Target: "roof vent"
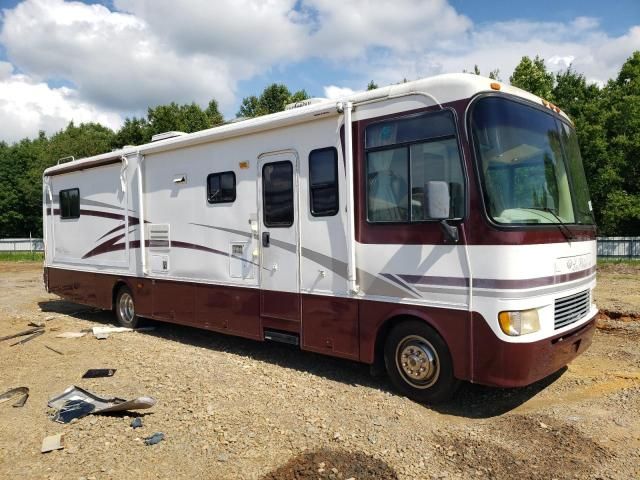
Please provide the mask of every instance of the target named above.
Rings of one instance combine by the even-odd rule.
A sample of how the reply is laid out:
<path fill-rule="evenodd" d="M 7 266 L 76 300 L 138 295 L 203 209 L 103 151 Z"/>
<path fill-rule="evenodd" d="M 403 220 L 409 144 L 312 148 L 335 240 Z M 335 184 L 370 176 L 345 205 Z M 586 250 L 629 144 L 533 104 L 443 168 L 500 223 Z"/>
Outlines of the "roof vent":
<path fill-rule="evenodd" d="M 178 131 L 168 131 L 170 132 L 165 132 L 153 135 L 151 141 L 154 142 L 168 139 L 181 136 L 187 135 L 187 133 Z"/>
<path fill-rule="evenodd" d="M 308 106 L 324 102 L 328 100 L 329 99 L 316 97 L 317 98 L 311 98 L 297 102 L 288 104 L 285 107 L 285 111 Z"/>

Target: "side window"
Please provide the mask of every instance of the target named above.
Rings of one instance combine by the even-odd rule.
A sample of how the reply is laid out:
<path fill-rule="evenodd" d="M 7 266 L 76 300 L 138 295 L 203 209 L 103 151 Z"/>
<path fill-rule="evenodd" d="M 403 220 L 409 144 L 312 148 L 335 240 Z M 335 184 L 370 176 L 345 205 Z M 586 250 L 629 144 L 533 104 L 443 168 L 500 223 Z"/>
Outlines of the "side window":
<path fill-rule="evenodd" d="M 264 225 L 268 227 L 289 227 L 293 225 L 294 215 L 293 176 L 293 170 L 292 163 L 288 161 L 281 161 L 263 165 L 262 174 L 263 200 L 263 217 Z"/>
<path fill-rule="evenodd" d="M 337 152 L 335 148 L 331 147 L 311 151 L 309 155 L 309 177 L 310 199 L 310 208 L 312 216 L 333 216 L 338 212 L 339 208 L 338 179 L 338 163 Z"/>
<path fill-rule="evenodd" d="M 207 200 L 209 204 L 224 203 L 231 203 L 235 201 L 236 197 L 236 182 L 235 173 L 231 171 L 227 172 L 216 173 L 208 175 L 207 180 Z"/>
<path fill-rule="evenodd" d="M 435 181 L 448 183 L 450 198 L 450 218 L 462 218 L 464 211 L 464 181 L 453 115 L 449 110 L 436 112 L 381 122 L 366 128 L 367 220 L 374 223 L 393 222 L 407 223 L 433 220 L 428 215 L 429 183 Z"/>
<path fill-rule="evenodd" d="M 60 215 L 61 219 L 76 219 L 80 217 L 80 197 L 78 187 L 73 189 L 61 190 L 59 194 L 60 204 Z"/>

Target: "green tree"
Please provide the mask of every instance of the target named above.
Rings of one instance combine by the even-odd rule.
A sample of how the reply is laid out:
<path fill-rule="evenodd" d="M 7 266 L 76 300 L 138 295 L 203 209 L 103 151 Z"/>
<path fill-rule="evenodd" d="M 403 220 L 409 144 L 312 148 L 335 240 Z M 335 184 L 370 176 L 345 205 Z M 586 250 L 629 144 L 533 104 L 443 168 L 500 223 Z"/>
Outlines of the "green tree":
<path fill-rule="evenodd" d="M 373 90 L 379 88 L 377 84 L 372 80 L 367 84 L 367 86 L 366 90 L 368 91 Z"/>
<path fill-rule="evenodd" d="M 174 103 L 163 105 L 148 109 L 147 118 L 127 118 L 119 131 L 115 134 L 113 148 L 121 148 L 126 145 L 139 145 L 150 142 L 153 135 L 170 131 L 181 131 L 189 133 L 213 127 L 224 123 L 224 119 L 218 108 L 218 102 L 213 98 L 204 110 L 194 103 L 181 105 Z"/>
<path fill-rule="evenodd" d="M 224 123 L 224 116 L 220 113 L 218 104 L 216 100 L 212 99 L 208 104 L 207 108 L 205 110 L 205 114 L 207 115 L 209 122 L 209 128 L 214 127 L 220 125 Z"/>
<path fill-rule="evenodd" d="M 287 104 L 305 100 L 310 97 L 305 90 L 299 90 L 293 93 L 284 85 L 274 83 L 265 88 L 259 97 L 251 96 L 243 98 L 241 105 L 237 114 L 238 117 L 243 117 L 250 118 L 272 113 L 283 111 Z"/>
<path fill-rule="evenodd" d="M 516 67 L 510 78 L 510 83 L 515 86 L 548 100 L 552 100 L 552 92 L 554 85 L 554 78 L 553 74 L 547 71 L 543 59 L 536 55 L 532 61 L 528 56 L 524 56 Z"/>
<path fill-rule="evenodd" d="M 147 122 L 145 118 L 138 118 L 135 117 L 131 118 L 126 118 L 123 125 L 114 136 L 113 148 L 118 149 L 123 147 L 126 145 L 140 145 L 150 141 L 149 131 Z"/>
<path fill-rule="evenodd" d="M 260 110 L 260 99 L 256 96 L 253 95 L 248 97 L 243 98 L 241 105 L 237 114 L 237 117 L 252 118 L 261 115 Z"/>
<path fill-rule="evenodd" d="M 499 76 L 500 71 L 499 69 L 495 69 L 491 71 L 490 71 L 489 75 L 488 75 L 490 79 L 495 79 L 493 80 L 501 81 L 500 77 Z M 464 68 L 463 73 L 472 73 L 476 75 L 481 75 L 481 72 L 478 65 L 476 63 L 474 66 L 473 72 L 469 72 L 465 69 Z"/>
<path fill-rule="evenodd" d="M 584 75 L 576 72 L 571 66 L 564 71 L 556 74 L 552 97 L 557 104 L 572 120 L 576 128 L 585 171 L 596 218 L 599 224 L 602 217 L 602 208 L 605 204 L 607 195 L 612 187 L 613 173 L 608 163 L 606 130 L 604 126 L 603 105 L 603 93 L 597 85 L 588 83 Z"/>
<path fill-rule="evenodd" d="M 612 179 L 612 187 L 608 193 L 606 202 L 603 208 L 603 230 L 608 233 L 640 235 L 640 51 L 636 51 L 624 63 L 616 79 L 609 81 L 605 89 L 605 111 L 604 122 L 607 136 L 608 172 Z"/>
<path fill-rule="evenodd" d="M 145 138 L 149 139 L 156 134 L 172 131 L 178 131 L 190 133 L 210 128 L 225 122 L 218 109 L 217 101 L 211 100 L 208 105 L 204 110 L 194 102 L 190 104 L 179 105 L 175 102 L 165 105 L 161 105 L 148 109 L 145 133 Z"/>

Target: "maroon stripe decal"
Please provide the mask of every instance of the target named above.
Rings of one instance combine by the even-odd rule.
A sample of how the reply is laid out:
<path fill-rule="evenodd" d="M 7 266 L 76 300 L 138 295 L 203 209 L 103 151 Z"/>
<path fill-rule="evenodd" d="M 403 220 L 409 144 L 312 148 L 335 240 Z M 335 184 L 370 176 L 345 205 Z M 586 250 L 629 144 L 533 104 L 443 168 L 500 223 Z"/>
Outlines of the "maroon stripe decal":
<path fill-rule="evenodd" d="M 386 273 L 382 273 L 381 275 L 396 284 L 400 286 L 414 294 L 420 297 L 422 296 L 422 295 L 414 290 L 411 286 L 406 284 L 396 277 L 394 275 Z"/>
<path fill-rule="evenodd" d="M 595 266 L 585 270 L 560 275 L 523 279 L 516 279 L 512 280 L 504 279 L 494 279 L 474 278 L 473 283 L 474 287 L 481 288 L 502 289 L 506 290 L 513 289 L 522 289 L 553 285 L 567 282 L 590 276 L 596 272 Z M 469 279 L 465 277 L 450 277 L 426 276 L 399 274 L 397 276 L 410 283 L 418 285 L 450 286 L 465 287 L 469 287 Z"/>
<path fill-rule="evenodd" d="M 105 253 L 113 251 L 123 250 L 127 247 L 125 243 L 117 244 L 118 241 L 124 238 L 125 234 L 123 233 L 104 242 L 93 249 L 87 253 L 81 258 L 85 259 Z"/>
<path fill-rule="evenodd" d="M 97 241 L 101 240 L 107 236 L 119 230 L 124 229 L 125 225 L 123 224 L 112 229 L 97 239 Z"/>
<path fill-rule="evenodd" d="M 396 275 L 406 282 L 418 285 L 427 285 L 448 286 L 469 287 L 469 279 L 462 277 L 453 277 L 431 276 L 425 276 L 405 274 Z"/>
<path fill-rule="evenodd" d="M 94 210 L 80 209 L 80 215 L 93 216 L 98 217 L 115 219 L 120 220 L 124 220 L 125 216 L 121 214 L 117 214 L 109 212 L 105 212 Z"/>
<path fill-rule="evenodd" d="M 84 259 L 110 252 L 124 250 L 126 247 L 126 243 L 116 243 L 120 240 L 124 238 L 125 234 L 123 233 L 104 242 L 93 249 L 82 257 Z M 229 256 L 229 254 L 225 252 L 205 246 L 179 241 L 171 241 L 170 245 L 173 248 L 178 248 L 195 250 L 225 256 Z M 140 248 L 140 240 L 134 240 L 129 242 L 130 249 L 135 249 Z M 232 257 L 254 265 L 259 266 L 257 263 L 233 255 Z M 145 245 L 148 249 L 151 245 L 149 240 L 145 240 Z"/>
<path fill-rule="evenodd" d="M 126 226 L 123 224 L 114 228 L 103 235 L 96 240 L 98 241 L 115 232 L 124 228 Z M 139 224 L 139 218 L 130 216 L 129 219 L 129 227 L 134 226 Z M 149 223 L 149 221 L 145 221 L 145 223 Z"/>
<path fill-rule="evenodd" d="M 120 220 L 124 220 L 124 215 L 120 214 L 116 214 L 108 212 L 97 211 L 97 210 L 80 209 L 80 216 L 91 216 L 107 218 L 115 219 Z M 53 215 L 59 215 L 61 209 L 57 208 L 53 210 Z M 46 215 L 51 215 L 51 208 L 46 208 Z"/>
<path fill-rule="evenodd" d="M 588 269 L 576 272 L 566 274 L 528 279 L 516 280 L 484 279 L 474 279 L 474 286 L 480 288 L 509 289 L 522 289 L 553 285 L 567 282 L 590 276 L 596 272 L 595 266 Z"/>

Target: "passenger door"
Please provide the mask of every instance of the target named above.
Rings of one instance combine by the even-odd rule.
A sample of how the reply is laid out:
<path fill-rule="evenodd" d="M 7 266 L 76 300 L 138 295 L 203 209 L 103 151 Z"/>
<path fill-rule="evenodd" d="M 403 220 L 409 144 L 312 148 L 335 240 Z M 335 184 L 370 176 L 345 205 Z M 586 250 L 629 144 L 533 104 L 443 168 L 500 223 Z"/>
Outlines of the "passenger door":
<path fill-rule="evenodd" d="M 298 159 L 295 150 L 279 151 L 260 155 L 258 163 L 258 192 L 260 263 L 260 308 L 263 328 L 270 328 L 294 332 L 300 332 L 299 264 L 298 201 Z"/>

